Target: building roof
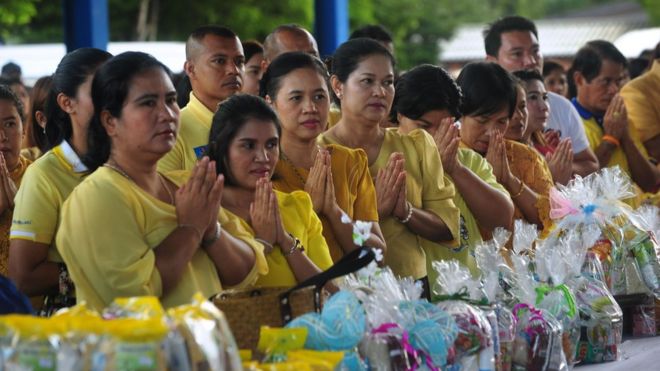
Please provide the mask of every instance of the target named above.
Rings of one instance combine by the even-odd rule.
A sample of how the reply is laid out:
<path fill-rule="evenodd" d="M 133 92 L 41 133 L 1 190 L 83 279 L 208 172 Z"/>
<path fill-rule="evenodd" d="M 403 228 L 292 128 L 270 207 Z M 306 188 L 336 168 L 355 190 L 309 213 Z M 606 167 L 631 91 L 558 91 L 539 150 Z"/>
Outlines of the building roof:
<path fill-rule="evenodd" d="M 618 38 L 630 31 L 648 27 L 648 17 L 638 4 L 627 3 L 605 5 L 564 15 L 559 18 L 550 18 L 534 21 L 538 30 L 541 49 L 544 58 L 552 58 L 571 57 L 588 41 L 599 39 L 615 42 Z M 441 62 L 462 62 L 485 59 L 485 52 L 482 32 L 486 26 L 485 24 L 467 24 L 459 28 L 452 39 L 440 42 L 440 53 L 439 58 Z"/>

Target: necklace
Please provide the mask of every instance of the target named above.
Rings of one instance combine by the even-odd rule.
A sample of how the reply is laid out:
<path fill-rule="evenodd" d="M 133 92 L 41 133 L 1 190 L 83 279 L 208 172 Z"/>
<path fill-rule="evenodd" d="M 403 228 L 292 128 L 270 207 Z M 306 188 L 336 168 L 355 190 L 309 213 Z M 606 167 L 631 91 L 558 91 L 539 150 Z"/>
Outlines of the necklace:
<path fill-rule="evenodd" d="M 305 180 L 299 172 L 296 167 L 293 163 L 283 151 L 281 151 L 281 157 L 294 172 L 296 176 L 300 181 L 302 185 L 303 189 L 305 188 L 306 182 Z"/>
<path fill-rule="evenodd" d="M 107 162 L 102 165 L 115 171 L 137 185 L 133 178 L 128 175 L 125 171 L 118 166 Z M 165 182 L 162 175 L 158 173 L 158 178 L 161 184 L 165 189 L 168 195 L 170 201 L 169 204 L 175 205 L 175 200 L 173 195 L 170 189 Z"/>

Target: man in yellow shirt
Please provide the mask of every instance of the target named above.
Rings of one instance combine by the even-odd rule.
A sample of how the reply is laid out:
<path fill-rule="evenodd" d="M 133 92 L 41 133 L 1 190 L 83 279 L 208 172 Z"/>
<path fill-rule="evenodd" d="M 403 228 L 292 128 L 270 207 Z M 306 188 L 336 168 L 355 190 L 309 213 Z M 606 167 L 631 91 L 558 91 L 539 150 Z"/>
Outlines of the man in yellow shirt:
<path fill-rule="evenodd" d="M 190 100 L 186 107 L 181 110 L 180 118 L 181 122 L 180 129 L 175 147 L 164 157 L 160 161 L 158 165 L 160 171 L 165 172 L 175 170 L 191 170 L 206 149 L 213 115 L 219 103 L 242 90 L 245 58 L 241 42 L 236 34 L 228 28 L 217 26 L 202 26 L 193 31 L 186 42 L 186 61 L 184 65 L 184 70 L 190 80 L 192 88 L 190 95 Z"/>
<path fill-rule="evenodd" d="M 648 156 L 634 129 L 628 125 L 627 112 L 622 98 L 618 95 L 626 66 L 627 60 L 611 42 L 596 40 L 588 43 L 579 50 L 569 71 L 569 91 L 576 96 L 571 100 L 582 118 L 589 143 L 598 158 L 601 167 L 618 166 L 630 175 L 634 182 L 645 192 L 655 192 L 660 176 L 660 171 L 648 161 Z"/>
<path fill-rule="evenodd" d="M 621 95 L 624 99 L 628 113 L 628 117 L 629 121 L 636 130 L 641 140 L 649 154 L 656 162 L 660 161 L 660 43 L 658 43 L 655 49 L 654 56 L 655 59 L 650 70 L 638 78 L 625 85 L 621 90 Z"/>

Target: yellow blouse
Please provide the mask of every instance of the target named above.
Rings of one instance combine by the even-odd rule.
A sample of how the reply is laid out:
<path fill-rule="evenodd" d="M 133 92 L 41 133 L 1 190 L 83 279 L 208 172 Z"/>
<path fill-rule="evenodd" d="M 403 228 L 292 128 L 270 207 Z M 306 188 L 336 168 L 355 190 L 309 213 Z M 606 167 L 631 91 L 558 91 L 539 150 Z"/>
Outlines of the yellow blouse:
<path fill-rule="evenodd" d="M 515 176 L 519 178 L 522 182 L 540 196 L 536 204 L 544 229 L 546 234 L 552 227 L 553 223 L 549 215 L 550 208 L 549 197 L 549 191 L 554 185 L 551 173 L 545 160 L 537 151 L 526 145 L 510 140 L 505 140 L 506 146 L 507 158 L 511 172 Z M 514 219 L 525 219 L 521 210 L 516 206 L 514 201 Z"/>
<path fill-rule="evenodd" d="M 368 168 L 373 178 L 379 169 L 386 167 L 391 153 L 400 151 L 404 155 L 406 171 L 406 198 L 414 207 L 433 212 L 445 223 L 456 241 L 459 234 L 459 211 L 453 202 L 454 188 L 452 184 L 445 182 L 443 168 L 437 148 L 430 134 L 422 130 L 414 130 L 407 135 L 398 133 L 398 128 L 386 129 L 381 148 L 377 158 Z M 380 225 L 387 245 L 385 263 L 398 275 L 403 277 L 408 276 L 419 279 L 427 276 L 425 249 L 444 249 L 448 248 L 422 238 L 408 229 L 406 225 L 399 222 L 392 216 L 380 221 Z M 321 134 L 318 141 L 325 144 L 333 143 L 332 139 Z M 458 243 L 454 241 L 453 246 Z"/>
<path fill-rule="evenodd" d="M 323 271 L 328 269 L 333 264 L 328 247 L 322 233 L 322 224 L 313 209 L 312 203 L 308 194 L 302 191 L 295 191 L 291 193 L 275 192 L 278 202 L 281 219 L 285 230 L 300 240 L 305 250 L 303 254 L 307 255 L 314 264 Z M 259 276 L 255 286 L 266 287 L 290 287 L 297 284 L 296 278 L 280 248 L 274 248 L 266 257 L 269 273 Z M 227 210 L 227 213 L 240 222 L 242 229 L 246 230 L 254 239 L 255 233 L 251 226 L 244 220 Z"/>
<path fill-rule="evenodd" d="M 8 262 L 9 246 L 10 242 L 9 238 L 9 234 L 12 222 L 13 209 L 7 208 L 0 216 L 0 274 L 6 276 L 8 273 Z M 19 162 L 16 168 L 9 173 L 10 177 L 14 182 L 17 188 L 20 187 L 20 184 L 26 169 L 33 162 L 23 156 L 19 156 Z"/>
<path fill-rule="evenodd" d="M 367 157 L 362 149 L 350 149 L 346 147 L 334 144 L 326 145 L 331 154 L 331 167 L 336 199 L 339 207 L 353 220 L 371 221 L 378 222 L 378 217 L 375 188 L 369 172 Z M 283 192 L 292 192 L 296 190 L 303 190 L 310 170 L 296 167 L 291 163 L 281 159 L 277 164 L 273 180 L 274 188 Z M 323 215 L 318 216 L 322 223 L 324 236 L 330 251 L 333 262 L 338 260 L 345 254 L 331 227 L 330 221 Z"/>
<path fill-rule="evenodd" d="M 187 264 L 178 283 L 168 294 L 163 296 L 161 276 L 155 264 L 156 258 L 154 250 L 178 225 L 175 206 L 161 201 L 147 193 L 130 180 L 110 168 L 101 167 L 76 187 L 62 207 L 61 222 L 56 238 L 56 245 L 68 269 L 76 288 L 77 299 L 86 301 L 93 309 L 101 310 L 117 297 L 152 295 L 159 297 L 165 308 L 189 303 L 194 293 L 200 292 L 207 298 L 221 291 L 222 287 L 215 265 L 203 248 L 199 248 Z M 242 240 L 252 247 L 256 256 L 255 266 L 239 287 L 247 286 L 255 282 L 258 274 L 265 274 L 267 270 L 262 246 L 252 239 L 248 232 L 239 228 L 221 211 L 218 217 L 224 232 Z M 167 178 L 178 185 L 182 185 L 190 174 L 186 172 L 167 173 Z"/>

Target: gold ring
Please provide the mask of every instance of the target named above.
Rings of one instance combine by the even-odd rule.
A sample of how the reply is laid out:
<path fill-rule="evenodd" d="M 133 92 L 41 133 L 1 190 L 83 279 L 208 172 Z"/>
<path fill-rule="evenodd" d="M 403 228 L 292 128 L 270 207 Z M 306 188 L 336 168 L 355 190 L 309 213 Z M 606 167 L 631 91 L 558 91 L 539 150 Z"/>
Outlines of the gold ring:
<path fill-rule="evenodd" d="M 618 118 L 622 115 L 618 112 L 614 112 L 616 113 L 613 113 L 613 117 L 616 118 Z"/>

